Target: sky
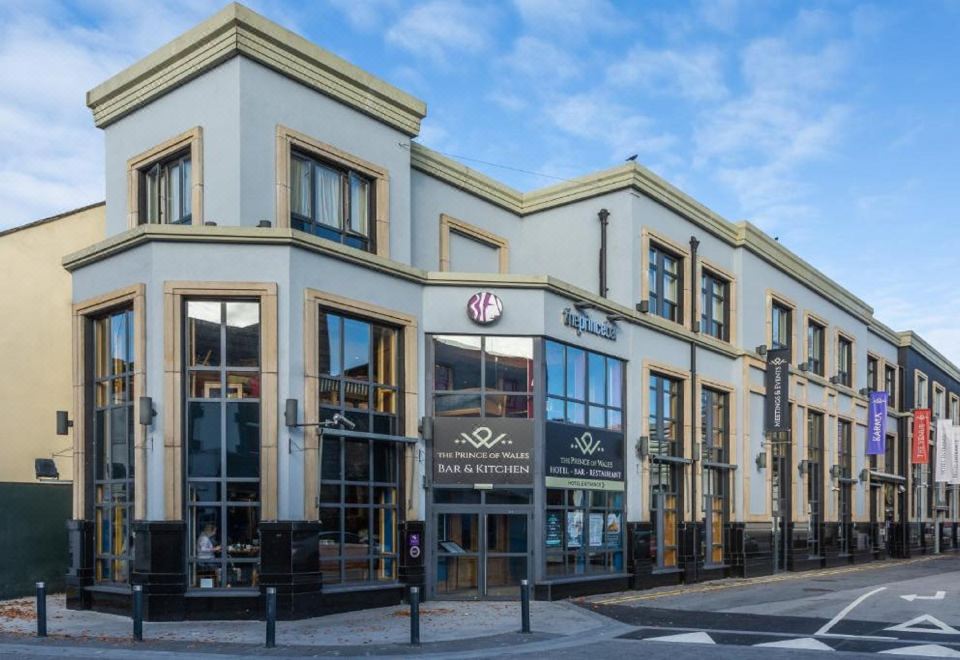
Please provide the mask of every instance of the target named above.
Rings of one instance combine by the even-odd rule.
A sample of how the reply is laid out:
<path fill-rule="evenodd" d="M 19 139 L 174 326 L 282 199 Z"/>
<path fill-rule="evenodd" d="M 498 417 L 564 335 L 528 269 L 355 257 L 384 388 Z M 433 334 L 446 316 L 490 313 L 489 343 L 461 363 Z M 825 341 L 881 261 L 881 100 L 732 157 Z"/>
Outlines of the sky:
<path fill-rule="evenodd" d="M 429 110 L 418 141 L 519 189 L 529 190 L 616 165 L 635 153 L 638 161 L 729 220 L 749 220 L 872 306 L 878 319 L 897 330 L 913 329 L 960 366 L 960 49 L 960 0 L 858 1 L 690 0 L 611 2 L 607 0 L 320 0 L 312 1 L 251 0 L 247 6 L 427 102 Z M 85 105 L 85 92 L 220 9 L 225 2 L 204 0 L 110 1 L 3 0 L 0 9 L 0 230 L 103 199 L 103 140 Z"/>

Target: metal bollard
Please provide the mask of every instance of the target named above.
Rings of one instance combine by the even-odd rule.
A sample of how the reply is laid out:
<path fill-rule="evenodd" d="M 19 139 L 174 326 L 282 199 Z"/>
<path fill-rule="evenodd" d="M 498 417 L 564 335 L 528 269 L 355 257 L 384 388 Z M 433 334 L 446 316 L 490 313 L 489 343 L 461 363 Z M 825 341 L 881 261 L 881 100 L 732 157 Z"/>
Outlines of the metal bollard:
<path fill-rule="evenodd" d="M 530 587 L 529 582 L 526 578 L 521 581 L 521 603 L 522 633 L 531 633 L 530 620 Z"/>
<path fill-rule="evenodd" d="M 133 586 L 133 635 L 134 641 L 143 641 L 143 586 L 138 584 Z"/>
<path fill-rule="evenodd" d="M 411 645 L 420 645 L 420 628 L 419 605 L 419 588 L 415 586 L 410 587 L 409 601 L 411 610 L 410 613 L 410 641 Z"/>
<path fill-rule="evenodd" d="M 37 626 L 37 637 L 47 637 L 46 590 L 45 583 L 41 581 L 36 583 L 36 604 Z"/>
<path fill-rule="evenodd" d="M 266 648 L 274 648 L 276 637 L 276 620 L 277 612 L 276 591 L 276 587 L 267 587 L 266 592 Z"/>

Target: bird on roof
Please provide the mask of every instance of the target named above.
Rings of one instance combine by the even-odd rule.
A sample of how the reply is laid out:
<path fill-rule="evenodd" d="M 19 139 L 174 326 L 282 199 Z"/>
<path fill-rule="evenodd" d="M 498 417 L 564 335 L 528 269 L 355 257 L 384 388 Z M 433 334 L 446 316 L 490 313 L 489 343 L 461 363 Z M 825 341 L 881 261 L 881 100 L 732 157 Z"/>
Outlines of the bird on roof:
<path fill-rule="evenodd" d="M 637 157 L 638 159 L 638 154 L 634 154 L 624 159 L 629 162 L 632 161 L 636 161 Z"/>

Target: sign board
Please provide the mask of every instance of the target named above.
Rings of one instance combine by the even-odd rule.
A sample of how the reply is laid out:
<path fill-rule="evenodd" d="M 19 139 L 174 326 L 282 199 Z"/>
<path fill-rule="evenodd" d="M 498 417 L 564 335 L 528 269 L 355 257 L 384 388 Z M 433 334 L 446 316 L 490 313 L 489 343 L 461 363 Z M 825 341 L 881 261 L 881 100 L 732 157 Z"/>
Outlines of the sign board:
<path fill-rule="evenodd" d="M 791 416 L 789 412 L 789 380 L 790 352 L 789 348 L 767 350 L 767 366 L 765 376 L 766 395 L 765 400 L 765 420 L 764 431 L 769 432 L 789 432 L 791 428 Z"/>
<path fill-rule="evenodd" d="M 929 461 L 929 440 L 931 424 L 931 409 L 914 409 L 912 446 L 911 457 L 911 464 L 917 464 L 926 465 Z"/>
<path fill-rule="evenodd" d="M 887 392 L 870 392 L 867 423 L 866 455 L 884 455 L 886 446 L 887 414 Z"/>
<path fill-rule="evenodd" d="M 549 421 L 546 425 L 545 472 L 547 487 L 624 491 L 624 443 L 623 434 L 600 429 L 592 429 Z"/>
<path fill-rule="evenodd" d="M 571 308 L 565 308 L 562 312 L 563 325 L 573 328 L 579 337 L 585 332 L 607 339 L 614 341 L 617 339 L 617 327 L 613 322 L 596 320 Z"/>
<path fill-rule="evenodd" d="M 422 553 L 420 533 L 411 533 L 408 537 L 409 556 L 414 559 L 418 559 Z"/>
<path fill-rule="evenodd" d="M 484 291 L 478 291 L 469 298 L 467 305 L 467 313 L 470 319 L 475 323 L 479 325 L 489 325 L 497 321 L 503 313 L 503 305 L 501 299 L 496 295 L 490 292 Z"/>
<path fill-rule="evenodd" d="M 533 451 L 534 421 L 527 419 L 497 418 L 447 418 L 441 417 L 434 420 L 433 461 L 433 483 L 448 485 L 474 485 L 478 484 L 501 485 L 533 485 Z"/>

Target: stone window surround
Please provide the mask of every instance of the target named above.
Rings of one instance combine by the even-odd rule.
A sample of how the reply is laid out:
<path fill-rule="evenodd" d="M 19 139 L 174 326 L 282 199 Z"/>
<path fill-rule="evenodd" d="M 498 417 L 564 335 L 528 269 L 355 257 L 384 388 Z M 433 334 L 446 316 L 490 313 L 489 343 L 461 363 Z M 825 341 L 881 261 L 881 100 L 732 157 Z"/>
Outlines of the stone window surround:
<path fill-rule="evenodd" d="M 682 447 L 679 448 L 681 456 L 686 457 L 692 456 L 694 423 L 690 418 L 690 397 L 694 392 L 689 370 L 675 367 L 665 363 L 644 359 L 642 363 L 641 380 L 640 386 L 643 393 L 640 423 L 640 436 L 650 438 L 651 434 L 649 426 L 650 405 L 649 396 L 650 380 L 652 374 L 670 378 L 680 381 L 680 409 L 679 414 L 682 437 Z M 641 474 L 637 483 L 642 485 L 637 499 L 641 521 L 653 522 L 650 513 L 650 502 L 646 501 L 649 495 L 646 489 L 650 483 L 650 472 L 651 460 L 649 456 L 641 462 Z M 683 504 L 682 519 L 689 520 L 691 513 L 691 504 L 689 496 L 682 496 Z M 689 486 L 689 470 L 684 466 L 679 466 L 683 477 L 683 489 Z M 695 424 L 699 428 L 699 418 Z"/>
<path fill-rule="evenodd" d="M 808 338 L 808 330 L 811 323 L 820 326 L 823 331 L 823 352 L 822 361 L 823 375 L 817 374 L 810 369 L 803 374 L 808 377 L 817 378 L 828 381 L 829 377 L 834 374 L 834 351 L 831 351 L 830 335 L 831 331 L 831 326 L 825 319 L 810 311 L 804 309 L 802 331 L 803 353 L 806 362 L 809 366 L 811 361 L 810 348 Z"/>
<path fill-rule="evenodd" d="M 707 271 L 719 279 L 727 281 L 727 299 L 726 303 L 728 316 L 726 320 L 727 326 L 727 338 L 718 340 L 736 347 L 739 336 L 737 319 L 738 315 L 737 283 L 735 275 L 731 272 L 722 268 L 708 259 L 698 255 L 696 278 L 696 299 L 691 302 L 693 315 L 699 323 L 702 310 L 700 309 L 701 285 L 703 273 Z M 716 339 L 706 333 L 701 326 L 701 336 Z"/>
<path fill-rule="evenodd" d="M 791 331 L 790 336 L 791 346 L 791 355 L 790 362 L 793 368 L 796 368 L 799 364 L 795 358 L 800 354 L 798 350 L 797 313 L 798 307 L 796 303 L 782 294 L 776 292 L 771 289 L 767 289 L 765 293 L 766 303 L 765 302 L 766 328 L 765 335 L 768 348 L 772 349 L 773 345 L 773 305 L 776 304 L 790 310 L 791 314 Z M 806 338 L 805 333 L 803 337 L 805 343 Z"/>
<path fill-rule="evenodd" d="M 443 213 L 440 216 L 439 271 L 448 273 L 451 269 L 450 241 L 451 233 L 457 234 L 497 250 L 498 260 L 498 273 L 503 274 L 509 273 L 509 241 L 505 238 L 477 226 Z"/>
<path fill-rule="evenodd" d="M 332 146 L 314 139 L 304 134 L 281 125 L 276 126 L 276 210 L 275 227 L 290 228 L 290 159 L 292 151 L 296 149 L 337 166 L 353 170 L 369 178 L 372 183 L 374 199 L 373 208 L 375 217 L 371 221 L 372 239 L 376 255 L 389 259 L 389 173 L 387 169 Z"/>
<path fill-rule="evenodd" d="M 698 375 L 694 387 L 695 391 L 696 417 L 694 426 L 696 435 L 696 441 L 702 446 L 703 442 L 701 421 L 702 413 L 702 393 L 704 389 L 710 389 L 727 395 L 727 450 L 728 454 L 727 462 L 733 465 L 740 465 L 740 446 L 737 423 L 737 405 L 738 401 L 736 388 L 734 384 L 704 376 Z M 727 496 L 731 521 L 736 513 L 736 487 L 737 471 L 730 471 Z M 696 472 L 695 477 L 701 485 L 703 471 L 702 460 L 698 460 L 696 464 Z M 704 516 L 702 498 L 697 498 L 701 501 L 695 504 L 698 511 L 698 520 Z M 749 493 L 744 491 L 744 501 L 749 503 Z M 742 487 L 747 488 L 748 483 Z"/>
<path fill-rule="evenodd" d="M 914 408 L 926 408 L 931 409 L 931 414 L 936 414 L 932 409 L 932 402 L 930 398 L 930 382 L 925 372 L 915 368 L 914 373 Z M 924 385 L 921 388 L 921 379 Z"/>
<path fill-rule="evenodd" d="M 136 228 L 140 223 L 142 174 L 145 169 L 157 162 L 165 160 L 179 152 L 189 149 L 191 162 L 191 206 L 192 210 L 191 225 L 203 226 L 203 157 L 202 128 L 197 126 L 157 145 L 131 158 L 127 163 L 127 204 L 128 228 Z"/>
<path fill-rule="evenodd" d="M 840 343 L 841 339 L 845 340 L 850 343 L 851 348 L 850 375 L 850 385 L 848 386 L 838 382 L 837 387 L 847 387 L 851 389 L 856 389 L 858 373 L 859 363 L 857 356 L 857 342 L 853 334 L 839 327 L 834 327 L 833 338 L 833 342 L 835 357 L 835 368 L 833 373 L 829 373 L 828 376 L 839 376 L 840 358 Z"/>
<path fill-rule="evenodd" d="M 690 277 L 687 271 L 690 261 L 690 252 L 689 248 L 648 227 L 643 227 L 641 233 L 641 245 L 640 300 L 649 302 L 650 294 L 649 269 L 650 265 L 649 251 L 652 246 L 672 254 L 679 260 L 680 295 L 678 315 L 680 321 L 674 321 L 656 314 L 651 310 L 649 316 L 659 319 L 674 326 L 685 327 L 692 309 L 696 307 L 696 302 L 691 305 L 692 295 Z"/>

